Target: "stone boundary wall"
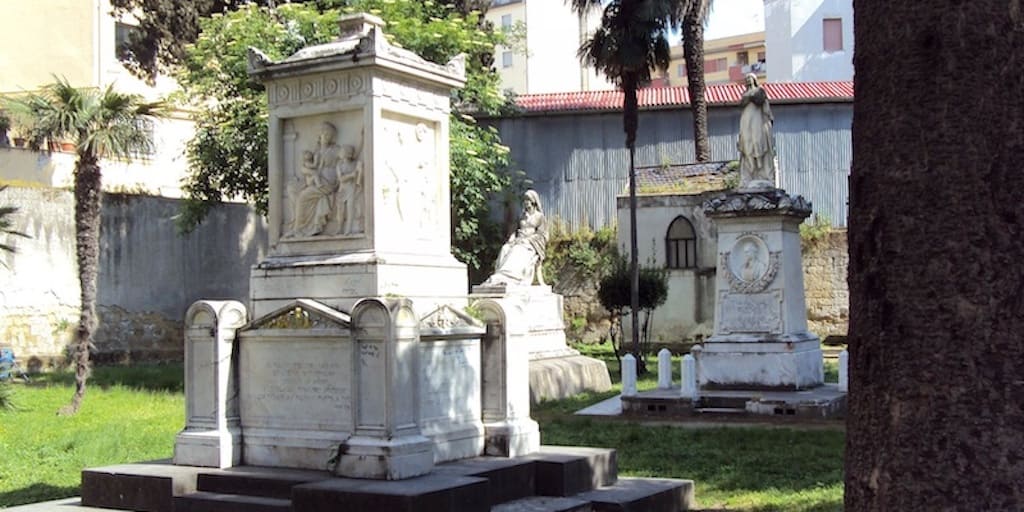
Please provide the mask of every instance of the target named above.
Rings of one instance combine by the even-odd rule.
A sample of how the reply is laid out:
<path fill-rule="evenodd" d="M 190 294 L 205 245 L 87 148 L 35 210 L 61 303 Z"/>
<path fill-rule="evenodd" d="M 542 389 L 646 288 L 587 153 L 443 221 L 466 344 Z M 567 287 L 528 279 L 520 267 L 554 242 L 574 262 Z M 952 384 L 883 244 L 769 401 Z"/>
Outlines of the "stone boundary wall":
<path fill-rule="evenodd" d="M 847 231 L 843 229 L 834 229 L 816 243 L 803 250 L 803 265 L 808 316 L 808 327 L 811 332 L 817 334 L 823 341 L 830 336 L 847 336 L 849 316 L 849 298 L 847 279 L 849 258 L 847 239 Z"/>
<path fill-rule="evenodd" d="M 95 336 L 96 362 L 123 362 L 183 359 L 182 322 L 187 307 L 197 299 L 232 299 L 248 302 L 249 269 L 266 251 L 267 241 L 263 219 L 244 204 L 228 204 L 213 209 L 205 222 L 189 235 L 179 235 L 174 220 L 180 209 L 180 200 L 138 195 L 105 194 L 102 216 L 100 268 L 97 299 L 100 323 Z M 0 193 L 0 205 L 20 208 L 13 216 L 13 229 L 30 235 L 29 239 L 0 235 L 0 241 L 17 247 L 16 254 L 0 253 L 0 346 L 12 347 L 21 363 L 34 370 L 63 365 L 78 320 L 79 290 L 75 250 L 74 203 L 71 191 L 43 188 L 11 188 Z"/>

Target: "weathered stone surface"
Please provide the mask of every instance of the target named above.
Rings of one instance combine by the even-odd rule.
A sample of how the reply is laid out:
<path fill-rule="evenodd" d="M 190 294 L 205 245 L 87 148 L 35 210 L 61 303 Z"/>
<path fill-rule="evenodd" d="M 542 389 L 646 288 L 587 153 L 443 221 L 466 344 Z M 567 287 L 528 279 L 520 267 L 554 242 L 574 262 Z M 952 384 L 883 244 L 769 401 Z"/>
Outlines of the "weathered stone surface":
<path fill-rule="evenodd" d="M 833 230 L 823 239 L 804 248 L 803 261 L 806 303 L 808 315 L 808 329 L 824 339 L 830 336 L 846 336 L 849 319 L 849 294 L 847 286 L 847 271 L 849 259 L 846 230 Z"/>

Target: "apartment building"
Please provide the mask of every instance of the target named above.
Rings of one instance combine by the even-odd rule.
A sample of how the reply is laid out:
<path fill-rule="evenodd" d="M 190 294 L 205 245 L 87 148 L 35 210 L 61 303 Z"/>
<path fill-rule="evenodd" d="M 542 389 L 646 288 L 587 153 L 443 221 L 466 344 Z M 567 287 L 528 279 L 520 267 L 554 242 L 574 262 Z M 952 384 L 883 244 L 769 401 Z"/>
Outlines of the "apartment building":
<path fill-rule="evenodd" d="M 494 65 L 502 81 L 503 88 L 511 90 L 518 94 L 529 94 L 613 89 L 613 85 L 591 68 L 582 66 L 577 56 L 578 48 L 600 22 L 600 10 L 596 9 L 582 17 L 577 16 L 571 9 L 568 3 L 561 0 L 495 0 L 485 16 L 499 30 L 503 29 L 520 36 L 508 46 L 498 46 L 495 51 Z"/>
<path fill-rule="evenodd" d="M 139 94 L 151 100 L 162 97 L 178 88 L 168 77 L 159 77 L 152 86 L 132 76 L 117 58 L 118 45 L 132 29 L 131 23 L 118 22 L 112 15 L 109 0 L 35 0 L 4 2 L 4 15 L 0 19 L 0 94 L 15 94 L 34 90 L 53 81 L 55 76 L 65 77 L 75 87 L 106 87 L 111 85 L 118 91 Z M 186 112 L 179 111 L 151 125 L 156 146 L 151 154 L 141 155 L 131 162 L 113 161 L 103 163 L 105 189 L 145 192 L 173 197 L 181 196 L 180 181 L 185 175 L 187 166 L 183 151 L 194 130 Z M 68 149 L 45 154 L 38 154 L 17 145 L 15 132 L 0 138 L 0 179 L 9 182 L 32 182 L 57 187 L 71 187 L 74 156 Z"/>
<path fill-rule="evenodd" d="M 765 32 L 761 31 L 704 41 L 704 67 L 705 83 L 712 84 L 735 82 L 742 82 L 746 74 L 753 73 L 763 80 L 766 76 L 767 64 L 765 37 Z M 669 67 L 665 78 L 660 85 L 675 86 L 684 86 L 688 83 L 682 43 L 672 47 Z"/>
<path fill-rule="evenodd" d="M 771 56 L 771 65 L 766 76 L 770 82 L 840 81 L 852 80 L 854 71 L 852 61 L 854 50 L 852 0 L 764 0 L 765 18 L 765 43 Z"/>

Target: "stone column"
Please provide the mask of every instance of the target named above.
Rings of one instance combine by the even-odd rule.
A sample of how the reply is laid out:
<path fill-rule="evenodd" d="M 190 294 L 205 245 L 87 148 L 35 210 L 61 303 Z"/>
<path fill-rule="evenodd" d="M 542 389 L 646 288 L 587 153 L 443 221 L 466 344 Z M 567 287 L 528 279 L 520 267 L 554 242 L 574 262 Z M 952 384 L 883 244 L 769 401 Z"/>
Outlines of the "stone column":
<path fill-rule="evenodd" d="M 355 426 L 353 435 L 340 446 L 335 474 L 347 477 L 397 480 L 425 474 L 431 471 L 434 459 L 433 444 L 422 433 L 418 424 L 419 412 L 419 343 L 418 320 L 408 299 L 392 300 L 369 298 L 358 302 L 353 309 L 351 319 L 356 358 L 353 375 Z"/>
<path fill-rule="evenodd" d="M 529 363 L 529 352 L 524 349 L 529 332 L 528 328 L 529 322 L 520 303 L 518 307 L 514 301 L 499 298 L 490 298 L 477 301 L 474 305 L 482 314 L 487 327 L 483 347 L 483 418 L 485 430 L 485 455 L 515 457 L 538 451 L 540 446 L 539 426 L 530 416 Z"/>
<path fill-rule="evenodd" d="M 246 308 L 238 301 L 197 301 L 186 311 L 185 330 L 185 366 L 186 426 L 176 439 L 174 453 L 174 464 L 225 468 L 240 464 L 242 454 L 239 417 L 235 359 L 232 354 L 236 331 L 247 322 Z"/>
<path fill-rule="evenodd" d="M 698 361 L 700 385 L 702 389 L 767 389 L 790 390 L 805 389 L 822 385 L 823 360 L 818 337 L 807 331 L 799 225 L 811 213 L 811 205 L 800 196 L 793 197 L 778 189 L 742 190 L 717 197 L 704 204 L 704 213 L 715 221 L 718 233 L 718 262 L 716 282 L 715 334 L 706 340 Z"/>

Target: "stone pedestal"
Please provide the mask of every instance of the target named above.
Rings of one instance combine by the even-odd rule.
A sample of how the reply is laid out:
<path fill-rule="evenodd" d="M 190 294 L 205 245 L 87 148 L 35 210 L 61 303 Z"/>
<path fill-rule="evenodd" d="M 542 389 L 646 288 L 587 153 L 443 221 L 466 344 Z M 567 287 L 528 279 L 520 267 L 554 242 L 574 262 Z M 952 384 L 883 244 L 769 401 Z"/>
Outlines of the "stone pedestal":
<path fill-rule="evenodd" d="M 253 269 L 251 280 L 253 317 L 265 315 L 296 297 L 306 297 L 347 312 L 361 297 L 399 295 L 414 299 L 419 311 L 431 311 L 441 304 L 466 305 L 467 269 L 450 254 L 449 114 L 451 90 L 464 84 L 464 61 L 459 58 L 440 66 L 387 43 L 380 19 L 367 15 L 342 16 L 339 40 L 306 48 L 281 61 L 272 62 L 255 50 L 250 51 L 250 72 L 267 85 L 269 118 L 269 257 Z"/>
<path fill-rule="evenodd" d="M 419 321 L 407 300 L 385 302 L 378 299 L 364 299 L 353 308 L 352 319 L 355 356 L 352 379 L 355 384 L 354 434 L 339 447 L 335 472 L 338 476 L 394 480 L 408 478 L 429 473 L 433 466 L 434 451 L 432 442 L 423 435 L 419 427 Z"/>
<path fill-rule="evenodd" d="M 242 456 L 237 386 L 237 370 L 233 356 L 236 331 L 245 324 L 247 317 L 245 307 L 237 301 L 200 301 L 193 304 L 186 313 L 185 362 L 186 426 L 175 440 L 174 464 L 221 468 L 230 467 L 239 463 Z"/>
<path fill-rule="evenodd" d="M 502 297 L 479 298 L 473 302 L 473 307 L 479 311 L 488 327 L 483 341 L 484 353 L 482 372 L 483 376 L 483 420 L 486 434 L 485 455 L 513 457 L 536 452 L 540 445 L 539 425 L 530 418 L 529 353 L 522 348 L 529 338 L 528 321 L 522 302 Z"/>
<path fill-rule="evenodd" d="M 716 281 L 715 333 L 706 340 L 698 360 L 699 385 L 705 389 L 806 389 L 823 384 L 823 363 L 819 339 L 807 331 L 799 225 L 811 212 L 811 205 L 801 197 L 792 197 L 779 189 L 739 190 L 708 201 L 704 208 L 705 214 L 716 222 L 718 233 L 718 267 Z"/>
<path fill-rule="evenodd" d="M 517 342 L 517 350 L 528 353 L 530 399 L 534 403 L 544 400 L 567 398 L 586 391 L 603 392 L 612 388 L 607 368 L 603 361 L 584 356 L 567 345 L 564 331 L 565 327 L 563 316 L 563 296 L 552 292 L 551 287 L 546 285 L 532 286 L 503 284 L 495 286 L 476 285 L 469 297 L 470 303 L 475 304 L 482 300 L 502 299 L 502 304 L 521 312 L 522 325 L 516 327 L 523 331 Z"/>

